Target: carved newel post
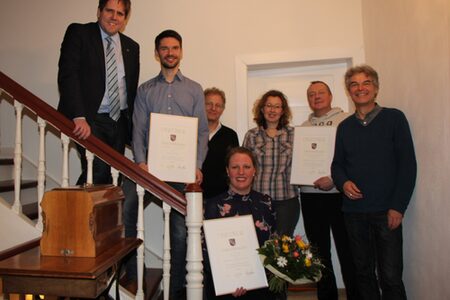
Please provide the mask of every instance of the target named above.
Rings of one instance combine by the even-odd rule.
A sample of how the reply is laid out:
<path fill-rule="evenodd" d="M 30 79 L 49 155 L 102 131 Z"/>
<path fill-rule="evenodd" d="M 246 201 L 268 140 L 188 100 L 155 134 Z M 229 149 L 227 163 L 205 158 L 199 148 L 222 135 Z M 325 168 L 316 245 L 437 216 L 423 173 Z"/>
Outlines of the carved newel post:
<path fill-rule="evenodd" d="M 201 300 L 203 296 L 203 277 L 202 273 L 203 267 L 202 260 L 203 262 L 201 239 L 201 229 L 203 222 L 203 196 L 201 187 L 196 184 L 190 184 L 186 187 L 187 213 L 186 217 L 187 235 L 187 255 L 186 259 L 187 263 L 187 274 L 186 278 L 187 282 L 187 300 Z"/>

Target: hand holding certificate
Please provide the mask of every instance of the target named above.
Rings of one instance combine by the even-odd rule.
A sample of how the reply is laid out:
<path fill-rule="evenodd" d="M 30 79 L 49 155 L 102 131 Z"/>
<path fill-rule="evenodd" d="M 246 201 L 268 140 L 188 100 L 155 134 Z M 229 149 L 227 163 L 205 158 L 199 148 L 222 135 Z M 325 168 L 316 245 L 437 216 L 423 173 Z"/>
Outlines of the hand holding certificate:
<path fill-rule="evenodd" d="M 214 219 L 204 221 L 204 229 L 215 289 L 217 295 L 231 294 L 239 287 L 244 286 L 245 290 L 250 290 L 268 286 L 265 272 L 256 249 L 260 248 L 259 247 L 254 225 L 253 218 L 250 214 L 245 216 Z"/>
<path fill-rule="evenodd" d="M 302 127 L 295 127 L 295 131 L 291 178 L 291 184 L 309 185 L 313 185 L 316 180 L 322 177 L 330 174 L 330 166 L 333 158 L 336 132 L 336 127 L 332 126 L 316 126 Z"/>
<path fill-rule="evenodd" d="M 149 143 L 148 152 L 148 171 L 161 180 L 165 181 L 187 183 L 191 183 L 195 182 L 197 143 L 197 135 L 198 119 L 196 118 L 155 113 L 151 113 L 150 118 Z"/>

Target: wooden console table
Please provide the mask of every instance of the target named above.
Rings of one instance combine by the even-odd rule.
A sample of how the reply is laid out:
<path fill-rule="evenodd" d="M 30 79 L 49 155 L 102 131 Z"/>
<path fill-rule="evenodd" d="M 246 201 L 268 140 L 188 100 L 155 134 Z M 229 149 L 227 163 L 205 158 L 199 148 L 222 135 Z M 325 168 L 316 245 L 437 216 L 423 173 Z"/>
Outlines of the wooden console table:
<path fill-rule="evenodd" d="M 5 295 L 12 294 L 26 294 L 86 298 L 96 298 L 107 289 L 108 284 L 114 275 L 119 264 L 125 256 L 137 248 L 143 242 L 139 239 L 133 238 L 126 238 L 105 251 L 95 258 L 65 257 L 41 256 L 39 246 L 19 253 L 4 260 L 0 261 L 0 276 L 3 281 L 3 291 Z"/>

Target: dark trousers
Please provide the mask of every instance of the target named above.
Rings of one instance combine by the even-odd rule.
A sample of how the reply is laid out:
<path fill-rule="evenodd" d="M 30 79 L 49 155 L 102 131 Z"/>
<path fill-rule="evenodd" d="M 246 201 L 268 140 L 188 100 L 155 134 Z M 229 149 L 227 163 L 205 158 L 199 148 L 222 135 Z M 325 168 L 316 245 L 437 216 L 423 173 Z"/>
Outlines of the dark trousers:
<path fill-rule="evenodd" d="M 330 231 L 332 232 L 337 253 L 341 268 L 341 271 L 346 290 L 348 300 L 359 300 L 357 290 L 355 270 L 350 250 L 348 238 L 342 211 L 341 213 L 342 201 L 342 195 L 339 193 L 301 193 L 301 204 L 305 230 L 308 240 L 317 250 L 322 263 L 325 267 L 321 279 L 317 285 L 317 294 L 319 300 L 334 300 L 338 299 L 336 280 L 333 268 L 331 254 L 331 240 Z"/>
<path fill-rule="evenodd" d="M 390 300 L 407 299 L 404 285 L 402 279 L 403 264 L 402 245 L 402 225 L 394 230 L 388 229 L 387 212 L 380 213 L 344 213 L 345 220 L 349 236 L 350 245 L 354 259 L 358 281 L 358 286 L 362 300 Z M 380 287 L 382 296 L 380 296 Z"/>
<path fill-rule="evenodd" d="M 170 235 L 171 249 L 170 292 L 170 299 L 178 299 L 183 300 L 186 296 L 185 288 L 186 282 L 186 276 L 187 232 L 184 215 L 172 208 L 170 215 Z M 138 211 L 138 198 L 136 190 L 136 184 L 127 178 L 123 179 L 123 190 L 125 195 L 125 199 L 123 209 L 123 219 L 126 237 L 137 237 L 137 232 L 136 226 Z M 136 252 L 128 258 L 126 265 L 126 271 L 128 278 L 133 280 L 137 278 L 137 269 Z M 181 193 L 184 189 L 184 184 L 174 183 L 167 183 Z M 147 191 L 144 197 L 149 197 L 150 195 Z"/>
<path fill-rule="evenodd" d="M 121 154 L 124 154 L 126 139 L 127 141 L 128 119 L 127 121 L 126 111 L 123 111 L 118 121 L 112 120 L 107 113 L 97 114 L 94 120 L 89 124 L 91 127 L 91 134 L 95 136 L 107 144 Z M 107 184 L 112 183 L 112 179 L 110 170 L 110 166 L 97 157 L 94 157 L 93 166 L 93 184 Z M 80 156 L 81 166 L 82 172 L 78 179 L 76 184 L 79 185 L 86 183 L 87 177 L 87 164 L 85 148 L 77 144 L 77 149 Z"/>
<path fill-rule="evenodd" d="M 280 235 L 285 235 L 292 236 L 295 230 L 300 214 L 300 205 L 298 197 L 293 198 L 279 201 L 273 200 L 272 203 L 273 210 L 275 211 L 276 217 L 276 232 Z"/>

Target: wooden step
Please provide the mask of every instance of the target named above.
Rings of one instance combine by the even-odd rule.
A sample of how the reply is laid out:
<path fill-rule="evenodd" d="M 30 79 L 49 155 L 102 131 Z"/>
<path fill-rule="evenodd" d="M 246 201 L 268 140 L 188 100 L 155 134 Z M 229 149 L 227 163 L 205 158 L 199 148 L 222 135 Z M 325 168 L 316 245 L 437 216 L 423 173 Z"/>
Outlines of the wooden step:
<path fill-rule="evenodd" d="M 0 165 L 12 165 L 14 164 L 14 160 L 11 158 L 0 158 Z"/>
<path fill-rule="evenodd" d="M 26 216 L 31 220 L 37 220 L 38 218 L 38 204 L 36 201 L 35 203 L 31 203 L 23 205 L 22 208 L 22 213 Z"/>
<path fill-rule="evenodd" d="M 38 219 L 38 204 L 36 201 L 35 203 L 31 203 L 23 205 L 22 208 L 22 213 L 28 217 L 29 219 L 34 220 Z M 3 180 L 5 181 L 0 181 L 0 192 L 7 192 L 14 191 L 14 180 Z M 33 188 L 37 187 L 37 181 L 33 180 L 22 180 L 21 183 L 21 189 Z"/>
<path fill-rule="evenodd" d="M 2 180 L 4 181 L 0 181 L 0 192 L 5 192 L 14 191 L 14 180 Z M 21 183 L 21 189 L 32 188 L 36 187 L 37 185 L 37 181 L 35 180 L 22 180 Z"/>
<path fill-rule="evenodd" d="M 152 299 L 154 295 L 158 290 L 158 288 L 162 279 L 163 272 L 162 269 L 154 268 L 147 268 L 145 271 L 144 294 L 145 295 L 144 299 L 147 300 Z M 137 281 L 127 281 L 124 276 L 120 281 L 120 285 L 126 289 L 132 294 L 136 295 L 137 289 Z"/>

